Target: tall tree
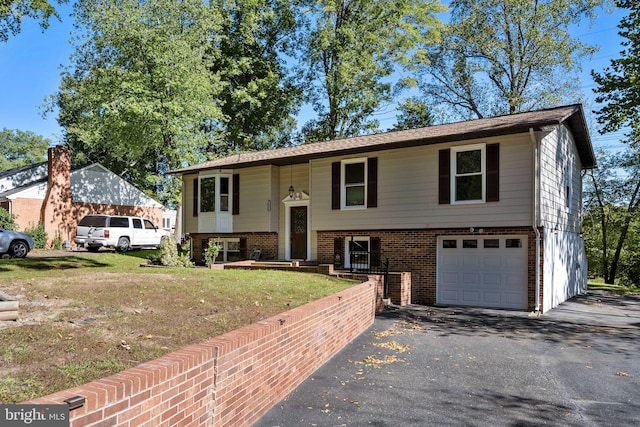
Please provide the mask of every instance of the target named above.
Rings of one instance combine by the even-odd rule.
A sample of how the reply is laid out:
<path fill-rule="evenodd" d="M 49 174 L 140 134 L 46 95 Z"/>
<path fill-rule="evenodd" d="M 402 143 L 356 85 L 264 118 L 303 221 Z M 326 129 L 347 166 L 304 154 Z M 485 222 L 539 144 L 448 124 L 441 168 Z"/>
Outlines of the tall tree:
<path fill-rule="evenodd" d="M 416 98 L 409 98 L 399 104 L 398 109 L 400 113 L 396 116 L 397 120 L 396 124 L 389 130 L 400 130 L 413 129 L 422 127 L 431 126 L 434 124 L 434 118 L 428 104 L 424 100 Z"/>
<path fill-rule="evenodd" d="M 0 133 L 0 171 L 41 162 L 45 161 L 48 147 L 51 141 L 30 131 L 24 131 L 16 129 L 11 130 L 4 127 Z"/>
<path fill-rule="evenodd" d="M 50 1 L 44 0 L 0 0 L 0 42 L 6 42 L 10 36 L 16 36 L 20 31 L 22 22 L 26 17 L 38 20 L 40 21 L 40 25 L 43 30 L 48 27 L 50 18 L 52 17 L 60 18 L 55 8 Z M 58 4 L 67 3 L 67 0 L 57 0 Z"/>
<path fill-rule="evenodd" d="M 220 17 L 216 8 L 210 7 L 200 0 L 79 0 L 75 5 L 76 27 L 82 38 L 76 42 L 71 66 L 63 73 L 59 91 L 50 98 L 50 107 L 59 109 L 59 123 L 64 128 L 66 142 L 72 150 L 76 162 L 98 161 L 133 184 L 166 203 L 177 203 L 179 187 L 165 172 L 188 163 L 204 160 L 206 149 L 215 143 L 206 129 L 221 116 L 216 96 L 219 90 L 218 78 L 210 72 L 213 57 L 220 53 L 212 47 L 220 28 Z"/>
<path fill-rule="evenodd" d="M 297 26 L 294 8 L 290 0 L 216 0 L 216 6 L 223 16 L 219 39 L 215 43 L 220 53 L 216 57 L 212 67 L 213 72 L 219 76 L 222 89 L 219 98 L 223 115 L 219 131 L 224 144 L 216 147 L 217 154 L 223 155 L 231 151 L 274 148 L 288 144 L 295 125 L 295 116 L 300 103 L 300 91 L 288 75 L 284 55 L 291 55 L 294 47 L 293 40 Z"/>
<path fill-rule="evenodd" d="M 405 62 L 410 54 L 415 52 L 418 43 L 428 44 L 438 37 L 439 20 L 433 15 L 443 10 L 442 6 L 434 0 L 305 0 L 300 15 L 308 14 L 307 30 L 304 34 L 301 53 L 303 72 L 306 83 L 305 98 L 314 108 L 317 118 L 307 123 L 303 130 L 306 140 L 326 140 L 347 137 L 378 129 L 378 122 L 372 116 L 383 105 L 392 100 L 392 83 L 390 78 L 399 64 Z"/>
<path fill-rule="evenodd" d="M 592 72 L 593 80 L 599 85 L 594 90 L 598 95 L 595 102 L 605 104 L 602 108 L 596 112 L 598 122 L 602 125 L 601 133 L 615 132 L 623 128 L 629 129 L 627 136 L 630 142 L 637 144 L 640 140 L 640 3 L 635 0 L 620 0 L 615 2 L 617 7 L 629 9 L 629 14 L 622 18 L 618 26 L 619 30 L 618 34 L 625 39 L 621 43 L 624 48 L 620 58 L 612 60 L 610 66 L 605 69 L 603 73 Z"/>
<path fill-rule="evenodd" d="M 616 279 L 625 249 L 630 239 L 634 240 L 637 247 L 638 236 L 630 234 L 629 231 L 640 224 L 640 217 L 638 213 L 640 209 L 640 149 L 629 147 L 619 153 L 608 153 L 601 150 L 598 154 L 598 168 L 588 171 L 586 176 L 584 193 L 585 215 L 585 234 L 591 264 L 590 269 L 595 268 L 596 272 L 604 278 L 605 283 L 613 284 Z"/>
<path fill-rule="evenodd" d="M 443 33 L 443 41 L 413 64 L 419 86 L 427 99 L 449 111 L 457 118 L 476 118 L 515 113 L 555 105 L 574 96 L 578 89 L 578 72 L 582 59 L 595 52 L 595 48 L 584 44 L 569 34 L 569 25 L 580 23 L 584 17 L 594 17 L 595 9 L 607 0 L 454 0 L 450 3 L 451 18 Z"/>

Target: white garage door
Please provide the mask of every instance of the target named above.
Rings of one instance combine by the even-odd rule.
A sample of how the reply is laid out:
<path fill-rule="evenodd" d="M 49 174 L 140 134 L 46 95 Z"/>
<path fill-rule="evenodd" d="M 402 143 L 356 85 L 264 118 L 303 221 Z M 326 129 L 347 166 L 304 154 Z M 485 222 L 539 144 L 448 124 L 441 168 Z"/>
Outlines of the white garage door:
<path fill-rule="evenodd" d="M 436 300 L 438 304 L 453 305 L 476 306 L 498 308 L 527 309 L 527 236 L 440 236 L 438 240 L 437 283 L 437 296 Z"/>

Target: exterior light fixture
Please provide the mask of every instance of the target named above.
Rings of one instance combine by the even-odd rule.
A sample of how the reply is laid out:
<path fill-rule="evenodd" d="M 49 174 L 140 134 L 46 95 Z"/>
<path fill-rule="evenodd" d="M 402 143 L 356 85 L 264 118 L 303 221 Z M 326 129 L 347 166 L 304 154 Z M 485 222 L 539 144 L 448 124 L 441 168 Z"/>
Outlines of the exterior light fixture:
<path fill-rule="evenodd" d="M 294 199 L 295 195 L 295 190 L 292 184 L 292 162 L 290 165 L 290 186 L 288 190 L 289 196 L 290 199 Z"/>
<path fill-rule="evenodd" d="M 83 406 L 87 399 L 83 396 L 76 396 L 69 398 L 63 401 L 69 405 L 69 410 L 73 410 Z"/>

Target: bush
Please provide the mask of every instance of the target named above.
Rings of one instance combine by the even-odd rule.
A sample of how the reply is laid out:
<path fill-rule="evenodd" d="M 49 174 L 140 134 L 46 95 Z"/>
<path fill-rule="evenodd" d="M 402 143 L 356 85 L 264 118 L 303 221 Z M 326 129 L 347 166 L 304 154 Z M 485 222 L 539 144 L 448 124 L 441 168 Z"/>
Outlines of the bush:
<path fill-rule="evenodd" d="M 37 227 L 31 225 L 24 230 L 25 233 L 30 235 L 34 240 L 36 248 L 41 249 L 45 248 L 48 240 L 48 236 L 46 232 L 42 223 L 39 223 Z"/>
<path fill-rule="evenodd" d="M 16 216 L 10 213 L 5 209 L 4 208 L 0 208 L 0 228 L 3 228 L 7 230 L 15 230 L 16 226 L 15 222 Z"/>
<path fill-rule="evenodd" d="M 164 239 L 163 239 L 156 254 L 152 254 L 148 258 L 151 264 L 174 267 L 193 267 L 188 251 L 185 253 L 179 253 L 177 244 L 174 236 L 171 235 Z"/>
<path fill-rule="evenodd" d="M 215 262 L 215 260 L 222 249 L 222 246 L 217 243 L 210 241 L 204 253 L 203 251 L 203 256 L 205 263 L 207 267 L 211 267 Z"/>

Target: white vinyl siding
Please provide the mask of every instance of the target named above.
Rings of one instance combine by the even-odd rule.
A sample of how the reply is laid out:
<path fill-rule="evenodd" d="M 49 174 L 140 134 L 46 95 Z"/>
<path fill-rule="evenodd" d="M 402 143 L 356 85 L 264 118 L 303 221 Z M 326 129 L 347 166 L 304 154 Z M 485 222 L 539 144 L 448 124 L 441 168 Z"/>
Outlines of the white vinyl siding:
<path fill-rule="evenodd" d="M 190 233 L 197 232 L 198 226 L 198 217 L 194 215 L 193 209 L 194 187 L 194 180 L 198 183 L 198 174 L 193 174 L 191 175 L 184 175 L 182 178 L 182 189 L 183 193 L 182 204 L 183 213 L 182 218 L 184 230 L 182 231 L 185 233 Z"/>
<path fill-rule="evenodd" d="M 94 164 L 87 167 L 73 171 L 70 176 L 72 197 L 74 202 L 105 204 L 128 206 L 141 206 L 162 208 L 161 204 L 144 193 L 117 175 L 98 164 Z"/>
<path fill-rule="evenodd" d="M 564 126 L 557 126 L 550 131 L 543 133 L 540 148 L 540 208 L 542 224 L 548 228 L 580 233 L 580 220 L 582 192 L 581 187 L 580 162 L 570 131 Z M 566 191 L 567 184 L 572 185 L 570 191 Z"/>
<path fill-rule="evenodd" d="M 240 185 L 239 193 L 240 201 L 240 210 L 238 215 L 233 215 L 233 232 L 259 232 L 270 231 L 270 216 L 273 211 L 273 204 L 278 202 L 271 199 L 271 211 L 269 211 L 269 202 L 271 194 L 271 181 L 270 177 L 272 169 L 269 165 L 251 168 L 245 168 L 234 171 L 240 175 L 239 179 Z"/>
<path fill-rule="evenodd" d="M 351 211 L 331 209 L 331 162 L 344 160 L 350 157 L 311 160 L 311 178 L 313 183 L 312 206 L 312 226 L 314 230 L 346 230 L 460 227 L 522 226 L 531 226 L 532 180 L 532 150 L 530 136 L 525 134 L 468 141 L 456 144 L 440 144 L 391 150 L 371 153 L 371 157 L 378 157 L 378 203 L 377 208 Z M 438 205 L 438 150 L 455 146 L 471 145 L 480 143 L 500 143 L 500 202 L 444 205 Z"/>

